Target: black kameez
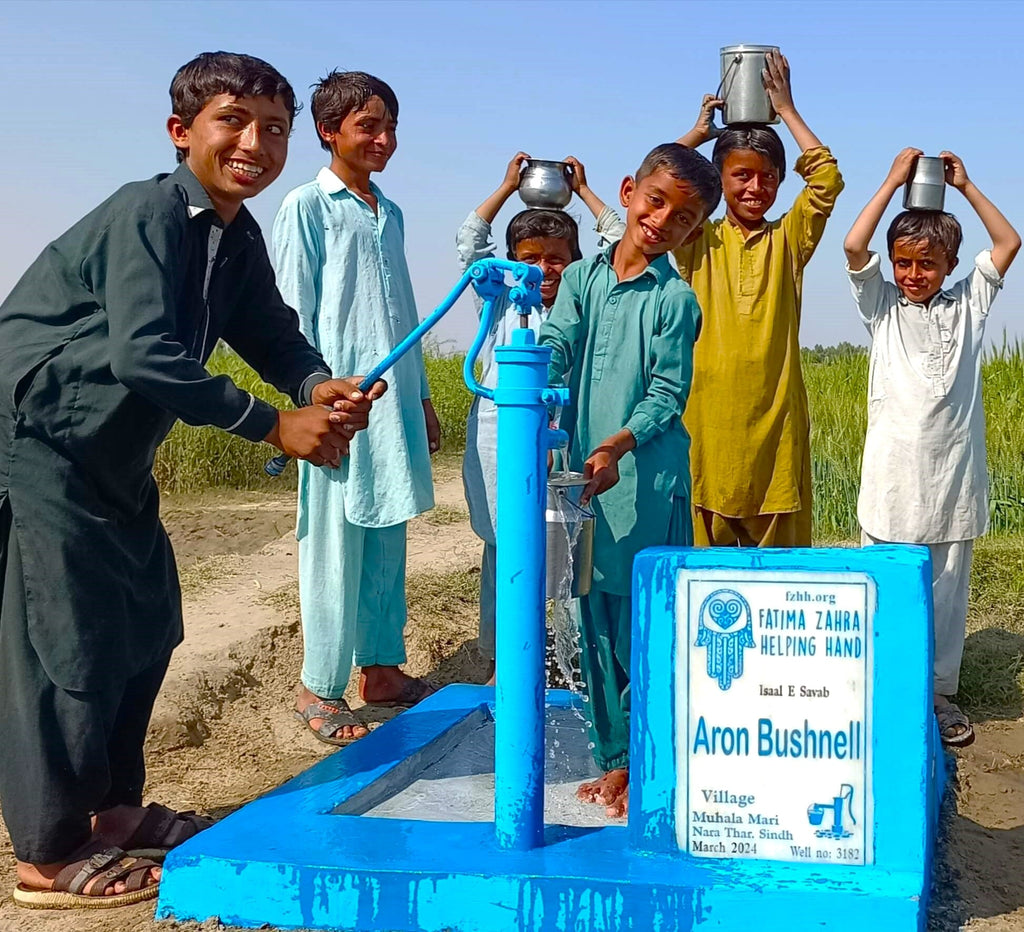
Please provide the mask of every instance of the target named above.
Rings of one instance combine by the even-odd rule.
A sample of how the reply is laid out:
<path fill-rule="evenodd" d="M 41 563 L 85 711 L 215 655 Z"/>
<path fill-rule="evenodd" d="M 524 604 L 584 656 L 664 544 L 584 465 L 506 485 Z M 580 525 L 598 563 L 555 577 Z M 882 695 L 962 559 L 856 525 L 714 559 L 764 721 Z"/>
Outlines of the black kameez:
<path fill-rule="evenodd" d="M 19 581 L 0 571 L 0 642 L 18 628 L 17 641 L 29 645 L 47 679 L 56 689 L 93 696 L 119 694 L 110 684 L 124 684 L 159 668 L 182 638 L 180 594 L 171 546 L 160 522 L 158 492 L 151 472 L 156 449 L 176 420 L 216 426 L 259 442 L 276 424 L 276 411 L 223 377 L 211 377 L 202 366 L 221 337 L 266 380 L 299 403 L 307 403 L 311 386 L 329 376 L 322 358 L 301 335 L 296 314 L 280 298 L 260 229 L 244 207 L 224 230 L 208 270 L 212 226 L 223 226 L 204 190 L 185 164 L 172 174 L 125 186 L 45 249 L 0 307 L 0 557 L 16 546 L 21 569 L 19 595 L 2 591 Z M 9 716 L 38 716 L 39 695 L 11 695 L 13 677 L 0 670 L 7 705 L 0 719 L 0 794 L 6 814 L 19 804 L 19 786 L 44 766 L 28 747 L 19 755 L 16 735 L 3 729 Z M 60 840 L 21 844 L 10 824 L 16 855 L 27 860 L 55 860 Z M 60 721 L 53 721 L 54 740 L 76 741 Z M 108 788 L 97 787 L 94 809 L 103 806 Z"/>

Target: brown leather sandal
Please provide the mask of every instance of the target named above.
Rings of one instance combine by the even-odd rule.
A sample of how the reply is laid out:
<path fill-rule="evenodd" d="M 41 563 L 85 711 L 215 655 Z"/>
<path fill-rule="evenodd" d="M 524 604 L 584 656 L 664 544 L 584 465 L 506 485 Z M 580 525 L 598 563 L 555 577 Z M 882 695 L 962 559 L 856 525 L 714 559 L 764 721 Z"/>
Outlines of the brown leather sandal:
<path fill-rule="evenodd" d="M 66 865 L 55 877 L 51 889 L 32 888 L 19 883 L 11 895 L 17 906 L 34 909 L 93 909 L 122 907 L 154 898 L 158 895 L 159 881 L 147 884 L 152 870 L 161 867 L 156 861 L 132 857 L 119 848 L 106 846 L 100 842 L 93 842 L 79 852 L 81 856 Z M 105 891 L 119 881 L 125 881 L 126 893 L 105 895 Z"/>
<path fill-rule="evenodd" d="M 119 844 L 130 856 L 141 858 L 162 859 L 173 848 L 188 840 L 213 824 L 213 820 L 198 815 L 192 810 L 179 812 L 154 802 L 145 807 L 145 816 L 128 839 Z"/>

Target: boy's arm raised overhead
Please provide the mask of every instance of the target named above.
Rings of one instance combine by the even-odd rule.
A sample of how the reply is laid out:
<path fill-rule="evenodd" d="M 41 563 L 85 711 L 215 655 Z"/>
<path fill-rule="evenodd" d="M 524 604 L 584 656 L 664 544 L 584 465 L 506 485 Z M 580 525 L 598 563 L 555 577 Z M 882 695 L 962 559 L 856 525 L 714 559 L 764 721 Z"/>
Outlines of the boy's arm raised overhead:
<path fill-rule="evenodd" d="M 794 245 L 798 270 L 808 263 L 823 235 L 827 221 L 844 186 L 835 157 L 807 125 L 797 110 L 793 101 L 789 62 L 783 54 L 769 52 L 766 56 L 766 65 L 763 75 L 765 86 L 774 108 L 793 136 L 801 151 L 794 168 L 806 183 L 795 199 L 793 206 L 782 220 Z"/>
<path fill-rule="evenodd" d="M 917 158 L 923 155 L 923 151 L 908 146 L 897 155 L 883 184 L 859 214 L 844 241 L 844 248 L 849 270 L 856 271 L 863 269 L 870 258 L 869 243 L 892 197 L 906 182 Z"/>
<path fill-rule="evenodd" d="M 973 208 L 984 225 L 992 241 L 992 262 L 1000 276 L 1004 276 L 1021 246 L 1021 237 L 1003 215 L 969 178 L 961 160 L 952 152 L 944 151 L 939 154 L 945 164 L 945 182 L 960 191 Z"/>
<path fill-rule="evenodd" d="M 793 98 L 789 63 L 785 56 L 778 52 L 767 52 L 765 60 L 765 68 L 763 72 L 764 85 L 774 109 L 790 131 L 802 153 L 824 145 L 807 125 L 795 107 Z"/>
<path fill-rule="evenodd" d="M 492 237 L 491 225 L 508 198 L 517 191 L 522 163 L 530 157 L 525 152 L 518 152 L 507 165 L 505 174 L 499 186 L 475 210 L 471 211 L 457 233 L 456 246 L 460 267 L 464 272 L 476 261 L 493 256 L 496 250 Z M 474 291 L 474 300 L 478 309 L 482 303 Z"/>
<path fill-rule="evenodd" d="M 695 148 L 720 134 L 720 130 L 713 125 L 714 109 L 721 109 L 724 105 L 724 100 L 712 94 L 704 94 L 702 100 L 698 117 L 693 127 L 677 140 L 678 144 L 691 148 Z"/>
<path fill-rule="evenodd" d="M 606 204 L 588 185 L 585 167 L 575 156 L 567 156 L 564 161 L 573 168 L 571 184 L 573 190 L 584 202 L 596 220 L 595 230 L 599 237 L 599 250 L 622 238 L 625 229 L 625 224 L 617 212 Z"/>

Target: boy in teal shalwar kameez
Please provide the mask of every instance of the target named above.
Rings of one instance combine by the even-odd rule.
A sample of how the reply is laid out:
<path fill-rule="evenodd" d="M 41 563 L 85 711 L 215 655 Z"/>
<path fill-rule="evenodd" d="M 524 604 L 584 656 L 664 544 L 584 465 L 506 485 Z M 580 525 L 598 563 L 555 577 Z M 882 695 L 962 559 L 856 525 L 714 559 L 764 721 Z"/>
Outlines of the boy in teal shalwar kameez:
<path fill-rule="evenodd" d="M 594 582 L 590 594 L 580 599 L 581 668 L 589 697 L 595 761 L 606 775 L 579 788 L 579 798 L 607 805 L 609 815 L 624 815 L 628 804 L 629 705 L 632 561 L 638 551 L 654 545 L 691 545 L 689 439 L 681 423 L 692 376 L 692 349 L 700 327 L 700 310 L 692 290 L 671 266 L 666 254 L 684 243 L 719 203 L 721 187 L 717 172 L 704 157 L 675 143 L 659 146 L 646 157 L 636 175 L 623 180 L 619 199 L 627 211 L 626 230 L 621 242 L 566 269 L 555 304 L 540 333 L 540 344 L 552 347 L 551 381 L 569 385 L 573 406 L 563 413 L 563 424 L 571 435 L 570 465 L 589 479 L 581 499 L 584 504 L 595 496 Z"/>

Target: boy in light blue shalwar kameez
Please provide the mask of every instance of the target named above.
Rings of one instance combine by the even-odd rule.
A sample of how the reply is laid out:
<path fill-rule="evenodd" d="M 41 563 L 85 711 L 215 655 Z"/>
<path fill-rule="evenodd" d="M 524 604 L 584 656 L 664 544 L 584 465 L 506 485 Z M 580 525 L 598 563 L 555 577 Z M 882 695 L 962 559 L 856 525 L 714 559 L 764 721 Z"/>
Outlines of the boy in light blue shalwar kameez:
<path fill-rule="evenodd" d="M 354 663 L 361 668 L 360 693 L 368 703 L 412 705 L 430 691 L 428 685 L 401 672 L 398 665 L 404 663 L 406 521 L 434 506 L 429 456 L 438 445 L 438 427 L 430 401 L 421 351 L 417 345 L 386 374 L 390 389 L 376 404 L 373 428 L 353 438 L 347 459 L 337 471 L 300 462 L 297 525 L 304 660 L 296 712 L 322 740 L 341 745 L 365 734 L 342 698 Z M 323 146 L 332 152 L 332 166 L 287 195 L 273 224 L 278 283 L 285 300 L 298 310 L 302 332 L 335 370 L 367 373 L 419 323 L 404 251 L 404 226 L 401 211 L 369 180 L 370 172 L 382 170 L 394 149 L 398 103 L 388 85 L 362 73 L 334 73 L 322 81 L 313 94 L 312 111 Z"/>
<path fill-rule="evenodd" d="M 491 400 L 475 397 L 467 421 L 466 451 L 463 463 L 463 482 L 473 531 L 485 543 L 481 563 L 479 649 L 490 662 L 492 675 L 495 656 L 495 523 L 497 431 L 497 411 Z M 523 211 L 512 218 L 506 232 L 507 258 L 541 266 L 545 277 L 541 290 L 543 305 L 530 313 L 529 327 L 537 334 L 557 294 L 563 268 L 582 257 L 578 242 L 578 228 L 572 217 L 561 211 L 535 209 Z M 508 165 L 502 184 L 475 210 L 471 212 L 457 233 L 456 247 L 463 271 L 477 260 L 493 256 L 496 247 L 491 238 L 493 220 L 508 198 L 517 191 L 522 163 L 530 157 L 520 151 Z M 510 304 L 507 288 L 495 302 L 495 318 L 478 356 L 482 366 L 481 384 L 491 389 L 498 383 L 494 348 L 510 343 L 512 331 L 521 326 L 519 315 L 509 312 Z M 587 185 L 584 166 L 571 156 L 565 160 L 573 167 L 572 186 L 594 215 L 601 249 L 618 239 L 625 228 L 620 216 L 600 200 Z M 474 295 L 478 315 L 483 303 Z"/>

